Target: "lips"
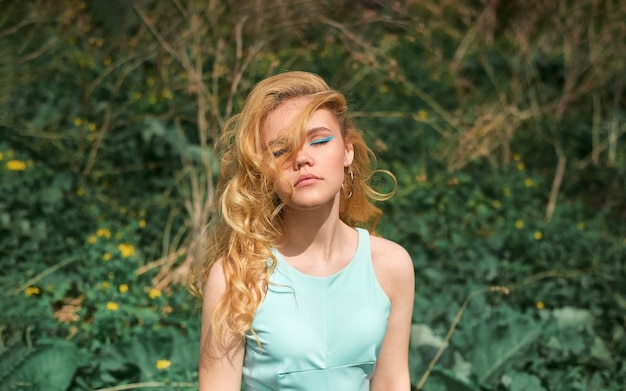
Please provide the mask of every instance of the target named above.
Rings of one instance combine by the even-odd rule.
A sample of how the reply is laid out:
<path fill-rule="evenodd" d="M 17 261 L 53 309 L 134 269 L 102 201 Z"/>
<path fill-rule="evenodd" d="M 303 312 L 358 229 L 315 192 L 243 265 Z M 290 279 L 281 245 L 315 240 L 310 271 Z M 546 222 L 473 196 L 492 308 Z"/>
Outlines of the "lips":
<path fill-rule="evenodd" d="M 294 187 L 298 187 L 310 185 L 320 180 L 320 178 L 312 174 L 304 174 L 300 176 L 299 175 L 298 179 L 294 185 Z"/>

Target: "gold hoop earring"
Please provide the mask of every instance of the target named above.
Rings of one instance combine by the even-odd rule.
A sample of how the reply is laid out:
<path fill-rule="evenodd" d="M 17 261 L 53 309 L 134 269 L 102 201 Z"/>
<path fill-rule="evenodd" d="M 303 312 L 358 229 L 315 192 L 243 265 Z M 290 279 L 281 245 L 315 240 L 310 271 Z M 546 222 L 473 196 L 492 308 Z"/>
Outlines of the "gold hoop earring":
<path fill-rule="evenodd" d="M 346 197 L 346 199 L 348 199 L 353 195 L 354 181 L 354 174 L 352 170 L 351 166 L 349 166 L 349 174 L 351 179 L 350 190 L 349 194 Z M 342 182 L 341 188 L 342 186 L 342 192 L 344 189 L 344 185 Z"/>

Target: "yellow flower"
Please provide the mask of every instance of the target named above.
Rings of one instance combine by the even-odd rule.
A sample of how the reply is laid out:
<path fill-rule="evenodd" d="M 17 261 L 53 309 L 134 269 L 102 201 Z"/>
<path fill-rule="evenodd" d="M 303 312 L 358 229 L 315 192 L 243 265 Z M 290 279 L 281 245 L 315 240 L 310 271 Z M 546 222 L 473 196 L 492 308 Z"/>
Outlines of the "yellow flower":
<path fill-rule="evenodd" d="M 142 96 L 141 92 L 135 91 L 135 93 L 134 91 L 132 95 L 133 97 L 133 98 L 137 100 L 141 98 Z"/>
<path fill-rule="evenodd" d="M 541 240 L 542 238 L 542 232 L 540 231 L 535 231 L 533 235 L 533 237 L 537 240 Z"/>
<path fill-rule="evenodd" d="M 79 117 L 75 117 L 73 121 L 74 125 L 77 127 L 81 126 L 83 122 L 84 121 L 80 118 Z"/>
<path fill-rule="evenodd" d="M 173 97 L 173 95 L 171 91 L 172 90 L 166 89 L 161 92 L 161 96 L 166 99 L 172 99 Z"/>
<path fill-rule="evenodd" d="M 104 261 L 109 261 L 111 258 L 111 254 L 107 252 L 108 253 L 104 253 L 102 258 L 103 258 Z"/>
<path fill-rule="evenodd" d="M 20 160 L 11 160 L 7 162 L 7 168 L 12 171 L 21 171 L 25 170 L 26 166 L 25 162 Z"/>
<path fill-rule="evenodd" d="M 583 222 L 578 222 L 577 224 L 577 228 L 580 230 L 584 229 L 585 225 L 585 223 Z"/>
<path fill-rule="evenodd" d="M 2 152 L 0 152 L 0 160 L 3 160 L 4 157 Z"/>
<path fill-rule="evenodd" d="M 102 228 L 97 230 L 96 235 L 99 237 L 104 237 L 108 239 L 112 236 L 111 235 L 110 230 L 106 228 Z"/>
<path fill-rule="evenodd" d="M 530 187 L 534 186 L 534 182 L 533 179 L 529 178 L 526 178 L 524 182 L 524 183 L 526 187 Z"/>
<path fill-rule="evenodd" d="M 509 188 L 504 188 L 503 191 L 503 195 L 504 197 L 508 197 L 509 196 L 511 192 Z"/>
<path fill-rule="evenodd" d="M 149 103 L 152 104 L 156 104 L 157 100 L 156 96 L 152 95 L 149 98 Z"/>
<path fill-rule="evenodd" d="M 148 78 L 146 81 L 147 86 L 151 87 L 152 86 L 155 84 L 155 79 L 153 78 Z"/>
<path fill-rule="evenodd" d="M 515 223 L 515 227 L 518 229 L 522 229 L 524 226 L 524 222 L 521 220 L 517 220 Z"/>
<path fill-rule="evenodd" d="M 96 128 L 96 124 L 92 123 L 89 123 L 88 128 L 89 131 L 91 132 L 95 131 L 97 127 Z"/>
<path fill-rule="evenodd" d="M 108 302 L 106 306 L 107 310 L 112 311 L 117 311 L 119 308 L 118 304 L 114 302 Z"/>
<path fill-rule="evenodd" d="M 514 161 L 520 161 L 521 157 L 520 154 L 516 153 L 515 152 L 512 156 Z"/>
<path fill-rule="evenodd" d="M 146 223 L 145 219 L 141 219 L 138 224 L 140 228 L 145 228 L 146 224 Z"/>
<path fill-rule="evenodd" d="M 80 187 L 76 189 L 76 195 L 80 197 L 82 197 L 84 194 L 84 189 Z"/>
<path fill-rule="evenodd" d="M 110 288 L 111 284 L 107 281 L 103 281 L 101 284 L 101 286 L 103 289 L 107 289 Z"/>
<path fill-rule="evenodd" d="M 128 289 L 129 289 L 127 284 L 120 284 L 118 288 L 120 293 L 124 293 L 128 291 Z"/>
<path fill-rule="evenodd" d="M 97 242 L 97 236 L 95 235 L 91 235 L 87 238 L 87 242 L 91 244 L 93 244 Z"/>
<path fill-rule="evenodd" d="M 522 171 L 523 170 L 525 169 L 525 166 L 523 162 L 518 162 L 517 165 L 518 170 Z"/>
<path fill-rule="evenodd" d="M 536 306 L 537 309 L 544 309 L 544 303 L 541 301 L 537 301 Z"/>
<path fill-rule="evenodd" d="M 380 89 L 380 92 L 384 94 L 389 92 L 389 87 L 387 85 L 383 84 L 382 84 L 379 89 Z"/>
<path fill-rule="evenodd" d="M 428 117 L 428 112 L 424 110 L 419 110 L 418 113 L 418 117 L 423 120 L 426 120 Z"/>
<path fill-rule="evenodd" d="M 500 208 L 501 204 L 499 200 L 493 200 L 491 203 L 494 208 Z"/>
<path fill-rule="evenodd" d="M 103 59 L 103 64 L 106 66 L 110 65 L 112 61 L 111 57 L 109 56 L 108 56 Z"/>
<path fill-rule="evenodd" d="M 166 369 L 170 367 L 171 365 L 171 361 L 164 359 L 160 359 L 162 360 L 157 360 L 156 364 L 156 368 L 160 370 Z"/>
<path fill-rule="evenodd" d="M 133 245 L 131 244 L 124 243 L 118 245 L 118 249 L 121 253 L 122 257 L 127 258 L 135 255 L 135 249 Z"/>
<path fill-rule="evenodd" d="M 34 286 L 32 286 L 27 288 L 26 288 L 25 292 L 26 296 L 30 296 L 39 294 L 41 292 L 39 288 Z"/>
<path fill-rule="evenodd" d="M 160 297 L 161 295 L 161 291 L 157 289 L 154 288 L 149 291 L 149 296 L 151 299 L 155 299 L 156 297 Z"/>

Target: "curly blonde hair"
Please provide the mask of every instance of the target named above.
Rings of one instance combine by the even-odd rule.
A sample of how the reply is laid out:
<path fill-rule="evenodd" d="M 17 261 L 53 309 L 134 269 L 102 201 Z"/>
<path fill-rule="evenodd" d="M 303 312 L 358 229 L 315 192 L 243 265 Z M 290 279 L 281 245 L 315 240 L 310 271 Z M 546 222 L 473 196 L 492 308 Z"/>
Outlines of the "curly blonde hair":
<path fill-rule="evenodd" d="M 251 331 L 254 316 L 269 282 L 269 278 L 277 263 L 271 251 L 282 235 L 282 210 L 285 204 L 276 194 L 277 182 L 281 180 L 279 168 L 285 159 L 290 159 L 304 142 L 303 130 L 309 116 L 317 109 L 324 108 L 332 112 L 339 122 L 345 143 L 354 146 L 354 159 L 351 167 L 346 169 L 345 185 L 340 197 L 340 219 L 350 226 L 365 226 L 372 233 L 382 213 L 373 203 L 391 197 L 374 190 L 369 183 L 374 170 L 372 166 L 373 154 L 366 144 L 361 133 L 348 118 L 346 101 L 342 94 L 330 88 L 322 78 L 309 72 L 287 72 L 264 79 L 250 93 L 241 112 L 229 120 L 217 145 L 222 157 L 216 195 L 215 213 L 207 228 L 206 242 L 201 244 L 201 255 L 191 269 L 189 285 L 192 292 L 201 297 L 210 270 L 217 261 L 222 260 L 226 289 L 211 317 L 211 326 L 219 344 L 224 347 Z M 302 130 L 290 136 L 288 152 L 275 158 L 263 142 L 262 131 L 267 116 L 284 101 L 307 97 L 307 107 L 297 121 L 296 128 Z"/>

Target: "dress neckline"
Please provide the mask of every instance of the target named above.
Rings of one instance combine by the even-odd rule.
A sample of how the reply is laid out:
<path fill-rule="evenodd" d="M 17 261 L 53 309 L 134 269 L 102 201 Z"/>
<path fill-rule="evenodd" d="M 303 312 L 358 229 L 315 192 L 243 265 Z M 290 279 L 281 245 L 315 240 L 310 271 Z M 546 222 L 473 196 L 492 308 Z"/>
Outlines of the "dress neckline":
<path fill-rule="evenodd" d="M 353 266 L 357 261 L 361 254 L 367 246 L 366 245 L 366 236 L 369 235 L 368 231 L 358 227 L 355 227 L 358 234 L 357 245 L 353 255 L 347 264 L 337 271 L 326 276 L 317 276 L 305 273 L 299 270 L 290 264 L 276 248 L 272 248 L 272 251 L 278 263 L 277 265 L 277 269 L 285 274 L 315 280 L 330 280 L 338 277 Z"/>

